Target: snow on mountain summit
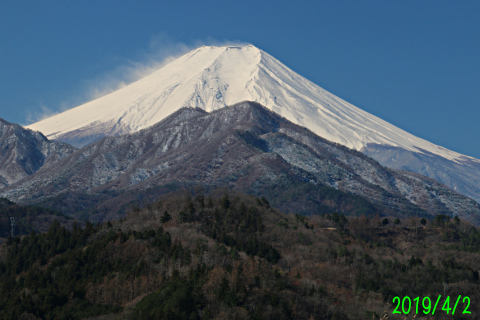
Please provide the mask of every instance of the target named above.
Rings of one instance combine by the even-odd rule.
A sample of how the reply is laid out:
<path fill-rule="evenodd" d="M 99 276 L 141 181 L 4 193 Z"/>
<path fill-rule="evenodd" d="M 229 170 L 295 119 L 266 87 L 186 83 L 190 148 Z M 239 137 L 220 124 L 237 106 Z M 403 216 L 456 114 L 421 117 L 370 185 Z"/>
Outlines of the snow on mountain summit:
<path fill-rule="evenodd" d="M 40 131 L 49 138 L 69 142 L 78 146 L 82 146 L 106 135 L 114 135 L 138 131 L 155 124 L 182 107 L 200 107 L 208 112 L 246 100 L 257 102 L 295 123 L 306 127 L 322 137 L 360 151 L 370 144 L 398 147 L 409 151 L 432 153 L 454 161 L 467 158 L 473 161 L 479 161 L 446 149 L 414 136 L 360 109 L 330 93 L 294 72 L 268 54 L 252 45 L 245 46 L 203 46 L 182 56 L 149 75 L 119 90 L 97 99 L 28 126 L 28 128 Z"/>
<path fill-rule="evenodd" d="M 252 78 L 260 60 L 260 50 L 252 46 L 244 47 L 208 47 L 204 46 L 190 52 L 149 75 L 121 89 L 107 95 L 28 126 L 30 129 L 41 131 L 49 138 L 70 141 L 81 140 L 86 144 L 101 136 L 134 132 L 150 126 L 160 121 L 180 108 L 188 106 L 197 107 L 210 111 L 251 98 L 246 91 L 237 88 L 244 88 L 246 83 Z M 87 138 L 93 136 L 92 140 Z"/>

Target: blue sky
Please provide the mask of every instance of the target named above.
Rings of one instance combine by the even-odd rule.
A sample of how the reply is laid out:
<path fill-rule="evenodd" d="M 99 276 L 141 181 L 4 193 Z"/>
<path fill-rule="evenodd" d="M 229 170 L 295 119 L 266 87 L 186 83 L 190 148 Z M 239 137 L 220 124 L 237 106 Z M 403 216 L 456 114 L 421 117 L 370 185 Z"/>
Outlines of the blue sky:
<path fill-rule="evenodd" d="M 85 101 L 97 87 L 102 90 L 114 84 L 117 79 L 128 81 L 134 68 L 147 66 L 154 61 L 205 44 L 221 44 L 227 42 L 241 42 L 250 43 L 271 54 L 293 70 L 347 101 L 420 137 L 458 152 L 480 158 L 480 1 L 340 1 L 190 1 L 52 1 L 1 1 L 0 9 L 0 117 L 12 122 L 26 124 L 46 113 L 60 111 Z"/>

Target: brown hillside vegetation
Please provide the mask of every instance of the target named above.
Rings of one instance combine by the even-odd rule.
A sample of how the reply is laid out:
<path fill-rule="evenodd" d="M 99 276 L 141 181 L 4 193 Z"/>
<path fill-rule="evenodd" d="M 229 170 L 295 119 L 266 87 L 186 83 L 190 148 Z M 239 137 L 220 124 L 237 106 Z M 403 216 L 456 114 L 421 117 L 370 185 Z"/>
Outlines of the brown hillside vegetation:
<path fill-rule="evenodd" d="M 480 298 L 478 266 L 480 261 L 480 233 L 462 222 L 441 216 L 423 226 L 418 218 L 402 221 L 382 223 L 385 218 L 346 218 L 340 215 L 313 216 L 287 215 L 271 207 L 267 200 L 240 194 L 221 194 L 217 196 L 192 195 L 188 191 L 166 196 L 158 202 L 143 209 L 135 209 L 119 221 L 93 225 L 88 222 L 83 230 L 75 225 L 71 233 L 55 222 L 47 233 L 9 240 L 0 250 L 0 319 L 158 319 L 444 319 L 477 319 Z M 440 294 L 443 298 L 434 315 L 424 316 L 420 299 L 419 314 L 414 316 L 415 308 L 408 315 L 392 314 L 396 306 L 393 297 L 429 297 L 434 303 Z M 470 297 L 469 314 L 461 314 L 467 306 L 460 302 L 454 317 L 441 308 L 447 295 L 452 299 L 451 309 L 459 295 Z"/>

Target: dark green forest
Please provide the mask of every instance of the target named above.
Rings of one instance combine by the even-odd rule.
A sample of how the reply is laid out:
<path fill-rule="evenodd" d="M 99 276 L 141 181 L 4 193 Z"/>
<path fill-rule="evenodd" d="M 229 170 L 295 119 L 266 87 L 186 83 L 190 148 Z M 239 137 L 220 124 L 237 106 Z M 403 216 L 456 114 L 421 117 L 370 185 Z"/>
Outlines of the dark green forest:
<path fill-rule="evenodd" d="M 67 223 L 69 219 L 61 218 L 53 221 L 46 232 L 25 228 L 18 237 L 6 239 L 0 249 L 0 319 L 405 319 L 434 318 L 421 315 L 394 315 L 393 297 L 429 297 L 434 301 L 439 295 L 455 299 L 460 295 L 470 297 L 469 314 L 456 313 L 453 317 L 438 309 L 434 319 L 477 319 L 479 292 L 480 232 L 463 221 L 440 215 L 433 220 L 417 218 L 400 219 L 361 215 L 349 218 L 337 213 L 312 216 L 285 214 L 273 208 L 267 200 L 242 194 L 198 195 L 177 191 L 144 208 L 134 208 L 121 220 L 101 223 Z M 15 205 L 21 213 L 34 210 Z M 14 214 L 12 202 L 8 214 Z"/>
<path fill-rule="evenodd" d="M 0 240 L 3 238 L 7 238 L 10 234 L 10 224 L 9 217 L 15 217 L 16 226 L 16 230 L 19 235 L 29 234 L 31 231 L 40 232 L 44 232 L 48 230 L 51 223 L 55 220 L 61 221 L 63 225 L 71 226 L 73 220 L 56 211 L 37 206 L 23 206 L 15 204 L 15 203 L 4 198 L 0 198 Z"/>

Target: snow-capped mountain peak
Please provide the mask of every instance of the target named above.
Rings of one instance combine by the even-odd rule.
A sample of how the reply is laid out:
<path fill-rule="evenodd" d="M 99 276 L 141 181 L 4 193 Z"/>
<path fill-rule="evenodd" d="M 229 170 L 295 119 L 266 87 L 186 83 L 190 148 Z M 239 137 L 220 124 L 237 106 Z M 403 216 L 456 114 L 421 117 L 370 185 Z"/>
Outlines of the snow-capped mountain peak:
<path fill-rule="evenodd" d="M 362 110 L 330 93 L 296 73 L 270 55 L 252 45 L 239 46 L 203 46 L 176 59 L 147 76 L 112 93 L 28 126 L 28 128 L 40 131 L 49 138 L 65 141 L 77 146 L 84 146 L 104 136 L 135 132 L 153 125 L 183 107 L 200 107 L 208 112 L 246 100 L 257 102 L 293 122 L 309 129 L 318 135 L 332 141 L 363 152 L 373 157 L 386 166 L 417 172 L 432 177 L 465 194 L 480 201 L 480 188 L 477 183 L 480 178 L 480 160 L 451 151 L 408 133 L 381 119 Z"/>
<path fill-rule="evenodd" d="M 293 122 L 308 128 L 326 139 L 360 150 L 370 143 L 399 147 L 416 152 L 424 150 L 452 160 L 459 159 L 461 155 L 428 142 L 412 135 L 352 105 L 330 93 L 294 72 L 268 54 L 252 45 L 245 46 L 203 46 L 186 54 L 147 76 L 117 91 L 69 110 L 28 126 L 28 128 L 40 131 L 51 139 L 65 140 L 77 145 L 84 145 L 104 135 L 114 135 L 141 130 L 158 122 L 182 107 L 200 107 L 208 112 L 246 100 L 258 102 Z"/>
<path fill-rule="evenodd" d="M 255 77 L 261 57 L 260 50 L 252 46 L 240 47 L 222 47 L 204 46 L 188 53 L 149 75 L 119 90 L 97 99 L 28 126 L 28 128 L 40 131 L 51 139 L 67 140 L 77 145 L 85 145 L 101 136 L 134 132 L 153 125 L 184 106 L 196 106 L 210 111 L 251 98 L 247 91 L 238 89 L 244 89 L 247 83 Z"/>

